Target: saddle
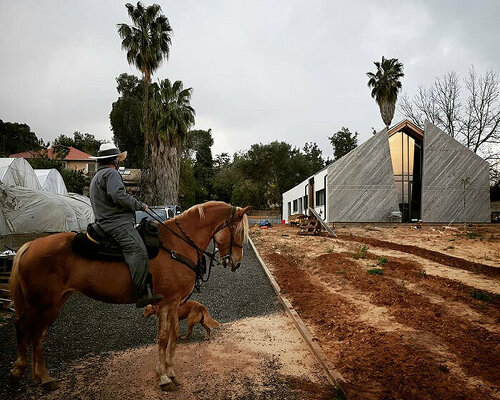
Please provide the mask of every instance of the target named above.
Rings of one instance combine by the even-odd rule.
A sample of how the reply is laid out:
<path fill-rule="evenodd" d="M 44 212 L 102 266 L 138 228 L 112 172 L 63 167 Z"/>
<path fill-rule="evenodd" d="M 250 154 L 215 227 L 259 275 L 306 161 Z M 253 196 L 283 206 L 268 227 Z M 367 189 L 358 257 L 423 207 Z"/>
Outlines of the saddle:
<path fill-rule="evenodd" d="M 87 232 L 77 233 L 72 242 L 72 248 L 75 253 L 86 258 L 104 261 L 124 261 L 124 257 L 121 249 L 115 242 L 108 238 L 103 230 L 96 224 L 89 224 L 87 228 Z M 136 228 L 144 242 L 146 247 L 149 259 L 153 259 L 158 255 L 160 246 L 159 234 L 160 230 L 156 223 L 144 217 Z"/>

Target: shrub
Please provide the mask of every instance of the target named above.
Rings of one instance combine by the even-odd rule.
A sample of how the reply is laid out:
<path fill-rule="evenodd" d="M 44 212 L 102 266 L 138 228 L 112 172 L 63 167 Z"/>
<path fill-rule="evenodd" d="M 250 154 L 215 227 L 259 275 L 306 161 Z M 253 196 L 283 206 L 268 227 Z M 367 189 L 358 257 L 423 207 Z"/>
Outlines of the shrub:
<path fill-rule="evenodd" d="M 380 266 L 386 264 L 388 261 L 389 260 L 385 257 L 379 257 L 377 262 L 377 266 L 378 265 Z"/>
<path fill-rule="evenodd" d="M 367 270 L 367 273 L 371 275 L 383 275 L 384 273 L 382 269 L 380 268 L 372 268 Z"/>
<path fill-rule="evenodd" d="M 355 259 L 359 259 L 366 258 L 368 250 L 368 247 L 365 245 L 361 246 L 358 251 L 353 257 Z"/>
<path fill-rule="evenodd" d="M 488 302 L 489 303 L 493 301 L 493 299 L 491 295 L 488 292 L 480 290 L 474 290 L 471 292 L 471 296 L 474 298 L 484 302 Z"/>

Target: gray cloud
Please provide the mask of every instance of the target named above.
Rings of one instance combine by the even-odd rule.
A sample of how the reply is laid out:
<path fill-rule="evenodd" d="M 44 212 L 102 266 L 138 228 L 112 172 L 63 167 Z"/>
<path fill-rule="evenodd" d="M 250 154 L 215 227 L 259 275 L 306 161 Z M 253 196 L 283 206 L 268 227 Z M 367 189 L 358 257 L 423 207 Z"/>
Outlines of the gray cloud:
<path fill-rule="evenodd" d="M 317 141 L 326 155 L 332 155 L 327 136 L 342 126 L 358 131 L 362 141 L 371 136 L 371 126 L 380 129 L 382 125 L 377 106 L 370 96 L 365 74 L 382 55 L 399 58 L 405 65 L 404 91 L 412 94 L 419 84 L 430 84 L 436 76 L 453 69 L 463 75 L 472 63 L 480 72 L 489 68 L 500 71 L 499 34 L 495 19 L 500 10 L 500 3 L 496 1 L 467 2 L 463 1 L 307 1 L 221 1 L 160 2 L 174 29 L 171 59 L 156 73 L 155 78 L 182 79 L 185 85 L 194 87 L 193 104 L 197 112 L 197 129 L 213 128 L 216 152 L 244 150 L 254 143 L 282 139 L 300 147 L 307 141 Z M 129 21 L 124 4 L 117 1 L 56 1 L 48 2 L 0 0 L 0 116 L 3 120 L 25 122 L 40 136 L 49 141 L 61 133 L 68 134 L 76 130 L 91 132 L 100 138 L 111 138 L 108 118 L 112 102 L 117 98 L 115 78 L 122 72 L 138 73 L 126 63 L 115 24 Z"/>

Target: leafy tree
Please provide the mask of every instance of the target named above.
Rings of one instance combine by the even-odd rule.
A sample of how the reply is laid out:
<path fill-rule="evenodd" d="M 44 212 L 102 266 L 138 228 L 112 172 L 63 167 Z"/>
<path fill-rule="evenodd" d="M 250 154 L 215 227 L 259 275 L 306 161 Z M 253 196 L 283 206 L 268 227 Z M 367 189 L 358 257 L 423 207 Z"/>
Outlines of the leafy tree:
<path fill-rule="evenodd" d="M 142 168 L 144 157 L 144 136 L 141 127 L 143 91 L 142 87 L 143 83 L 135 76 L 123 73 L 116 79 L 117 83 L 117 90 L 120 95 L 117 101 L 113 102 L 110 118 L 111 127 L 115 144 L 121 149 L 129 151 L 125 162 L 125 166 L 131 168 Z"/>
<path fill-rule="evenodd" d="M 244 200 L 252 199 L 251 205 L 255 208 L 263 208 L 280 206 L 282 201 L 282 193 L 288 190 L 319 170 L 324 166 L 324 161 L 321 157 L 321 152 L 316 144 L 306 144 L 303 151 L 292 147 L 288 143 L 276 141 L 268 144 L 254 144 L 246 153 L 235 155 L 230 176 L 233 182 L 233 193 L 232 200 L 242 201 L 236 204 L 242 205 Z M 249 190 L 250 185 L 254 185 L 248 196 L 244 194 L 242 190 Z"/>
<path fill-rule="evenodd" d="M 379 106 L 382 118 L 386 126 L 389 127 L 394 115 L 396 100 L 397 102 L 398 93 L 401 89 L 402 85 L 400 79 L 404 77 L 403 68 L 403 64 L 398 61 L 398 59 L 385 59 L 383 56 L 381 62 L 373 62 L 378 70 L 374 73 L 370 72 L 366 73 L 369 78 L 368 85 L 372 90 L 371 95 L 376 101 Z"/>
<path fill-rule="evenodd" d="M 73 138 L 70 137 L 63 134 L 59 135 L 52 143 L 52 147 L 56 148 L 59 147 L 67 148 L 69 147 L 73 147 L 84 152 L 92 155 L 96 155 L 103 141 L 96 139 L 94 135 L 87 133 L 83 134 L 77 131 L 73 133 Z"/>
<path fill-rule="evenodd" d="M 235 182 L 232 164 L 229 154 L 224 153 L 215 156 L 214 163 L 214 174 L 212 182 L 213 197 L 214 199 L 230 203 Z"/>
<path fill-rule="evenodd" d="M 149 100 L 149 92 L 152 75 L 169 55 L 170 51 L 172 29 L 166 16 L 161 13 L 161 8 L 157 3 L 145 8 L 140 1 L 135 7 L 129 3 L 125 5 L 133 25 L 118 24 L 118 32 L 122 40 L 122 49 L 127 51 L 127 60 L 129 64 L 134 66 L 141 72 L 143 79 L 143 111 L 142 116 L 143 120 L 144 146 L 144 163 L 142 176 L 146 178 L 141 181 L 142 190 L 146 192 L 146 201 L 151 203 L 159 197 L 153 195 L 149 186 L 157 172 L 151 171 L 153 159 L 149 155 L 149 143 L 156 140 L 150 129 Z M 175 165 L 178 169 L 178 161 Z M 177 193 L 173 196 L 177 199 Z"/>
<path fill-rule="evenodd" d="M 212 191 L 212 182 L 214 174 L 214 164 L 212 156 L 211 148 L 214 142 L 210 129 L 208 130 L 194 130 L 189 132 L 188 137 L 189 146 L 195 153 L 195 161 L 193 170 L 195 179 L 197 183 L 197 188 L 195 202 L 200 203 L 211 199 Z"/>
<path fill-rule="evenodd" d="M 46 146 L 42 139 L 38 139 L 36 135 L 27 124 L 6 122 L 0 121 L 0 157 L 7 157 L 11 154 L 27 151 L 36 151 L 41 149 Z"/>
<path fill-rule="evenodd" d="M 195 197 L 196 199 L 197 186 L 198 186 L 194 176 L 193 160 L 189 158 L 182 157 L 180 163 L 180 171 L 179 190 L 179 194 L 180 204 L 184 210 L 196 204 Z"/>
<path fill-rule="evenodd" d="M 334 152 L 334 160 L 337 160 L 352 150 L 357 147 L 357 140 L 358 134 L 356 131 L 354 134 L 350 132 L 348 128 L 342 127 L 341 129 L 332 135 L 329 139 L 332 145 Z"/>
<path fill-rule="evenodd" d="M 190 103 L 192 88 L 184 89 L 181 81 L 170 82 L 170 80 L 166 79 L 153 85 L 154 89 L 151 104 L 152 130 L 154 134 L 151 138 L 151 156 L 149 160 L 150 169 L 143 169 L 142 176 L 145 183 L 144 192 L 146 202 L 150 204 L 177 204 L 178 200 L 179 177 L 183 143 L 186 139 L 190 128 L 194 123 L 195 112 Z"/>
<path fill-rule="evenodd" d="M 249 205 L 249 204 L 257 208 L 265 208 L 266 206 L 265 201 L 263 201 L 262 192 L 259 187 L 258 183 L 248 179 L 237 183 L 232 193 L 231 204 L 240 206 Z"/>
<path fill-rule="evenodd" d="M 322 157 L 322 152 L 316 143 L 311 142 L 309 143 L 305 143 L 303 150 L 306 165 L 308 166 L 310 171 L 309 175 L 311 175 L 322 169 L 325 165 L 325 161 Z"/>

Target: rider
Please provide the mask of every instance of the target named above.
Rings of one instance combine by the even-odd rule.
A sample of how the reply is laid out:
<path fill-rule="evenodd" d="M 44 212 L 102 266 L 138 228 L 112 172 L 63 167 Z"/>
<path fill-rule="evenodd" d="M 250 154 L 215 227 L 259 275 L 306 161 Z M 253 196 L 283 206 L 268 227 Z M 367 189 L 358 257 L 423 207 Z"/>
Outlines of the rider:
<path fill-rule="evenodd" d="M 145 245 L 140 235 L 134 227 L 135 219 L 135 211 L 140 210 L 148 211 L 149 207 L 144 203 L 137 200 L 126 192 L 122 177 L 118 171 L 119 163 L 126 158 L 128 152 L 122 152 L 114 145 L 110 143 L 105 143 L 100 146 L 97 157 L 89 157 L 97 160 L 98 166 L 97 171 L 90 184 L 90 197 L 98 232 L 102 231 L 115 242 L 119 245 L 122 250 L 126 262 L 130 270 L 134 292 L 137 302 L 137 307 L 142 307 L 159 302 L 163 297 L 159 294 L 153 294 L 151 287 L 151 277 L 149 273 L 149 260 Z"/>

